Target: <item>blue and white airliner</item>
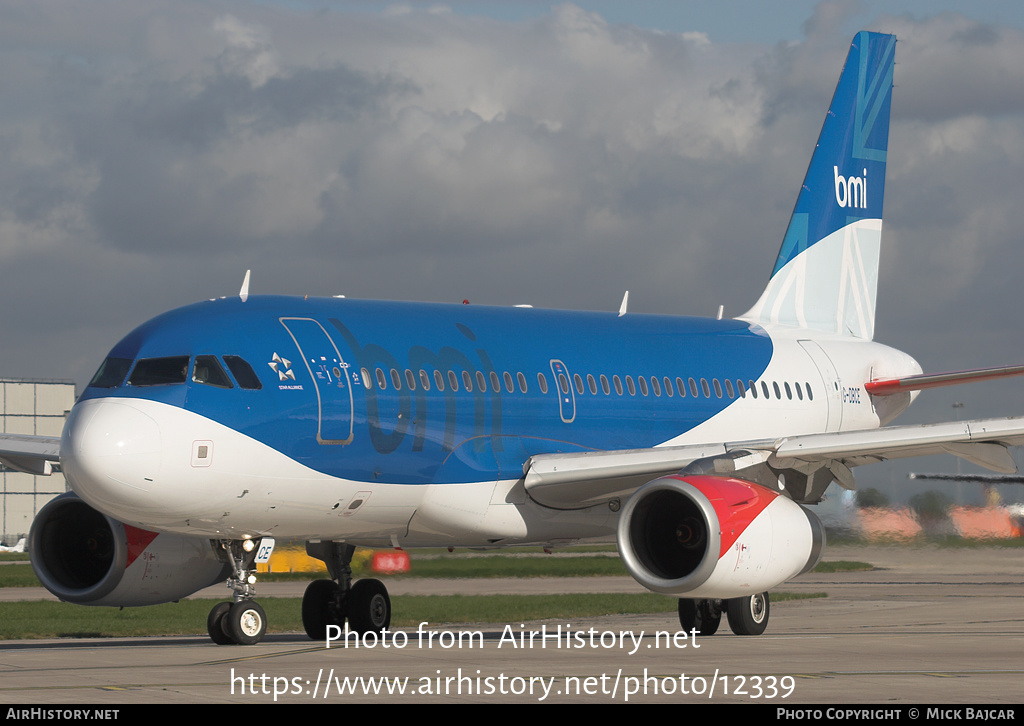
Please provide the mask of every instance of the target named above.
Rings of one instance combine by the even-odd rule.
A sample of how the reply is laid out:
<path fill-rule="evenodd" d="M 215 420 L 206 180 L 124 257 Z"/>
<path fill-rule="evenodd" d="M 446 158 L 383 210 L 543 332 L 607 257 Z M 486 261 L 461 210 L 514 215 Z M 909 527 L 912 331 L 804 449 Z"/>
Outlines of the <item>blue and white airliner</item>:
<path fill-rule="evenodd" d="M 646 588 L 678 598 L 681 625 L 711 635 L 724 614 L 737 634 L 760 634 L 769 617 L 768 590 L 815 565 L 825 544 L 822 526 L 810 509 L 833 481 L 852 489 L 854 465 L 945 451 L 1003 473 L 1016 468 L 1006 446 L 1024 444 L 1024 420 L 1006 419 L 888 428 L 921 388 L 1022 373 L 1024 366 L 925 376 L 911 356 L 873 341 L 895 44 L 895 37 L 861 31 L 854 39 L 767 287 L 748 313 L 734 320 L 632 314 L 625 307 L 610 313 L 249 295 L 248 274 L 239 295 L 182 307 L 147 321 L 115 345 L 73 408 L 60 439 L 9 436 L 0 441 L 0 456 L 8 465 L 43 474 L 58 460 L 72 491 L 44 507 L 29 535 L 33 566 L 43 584 L 62 600 L 88 605 L 137 606 L 172 601 L 225 578 L 234 590 L 234 600 L 216 605 L 207 622 L 215 643 L 255 644 L 266 634 L 267 618 L 255 598 L 255 566 L 277 539 L 304 539 L 309 553 L 325 561 L 330 577 L 308 585 L 301 615 L 309 637 L 321 640 L 332 624 L 362 632 L 387 628 L 392 610 L 385 586 L 376 579 L 352 580 L 350 561 L 355 547 L 492 547 L 614 539 L 630 574 Z"/>

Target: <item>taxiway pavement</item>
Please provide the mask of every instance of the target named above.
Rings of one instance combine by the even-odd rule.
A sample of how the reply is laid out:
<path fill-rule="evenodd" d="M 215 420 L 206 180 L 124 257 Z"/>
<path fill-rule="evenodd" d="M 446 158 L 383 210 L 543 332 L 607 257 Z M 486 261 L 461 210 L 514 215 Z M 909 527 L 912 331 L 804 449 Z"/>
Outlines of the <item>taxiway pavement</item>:
<path fill-rule="evenodd" d="M 328 648 L 299 634 L 273 634 L 253 647 L 215 646 L 204 637 L 172 637 L 15 641 L 0 641 L 0 702 L 15 704 L 98 704 L 181 703 L 516 702 L 751 702 L 779 706 L 802 704 L 1019 704 L 1024 671 L 1024 549 L 842 546 L 829 549 L 827 560 L 863 560 L 876 566 L 872 571 L 805 575 L 778 588 L 785 591 L 827 593 L 825 598 L 773 603 L 768 633 L 759 637 L 734 637 L 724 622 L 718 635 L 693 642 L 679 637 L 679 622 L 672 616 L 631 615 L 525 623 L 427 624 L 435 634 L 430 641 L 408 627 L 390 647 Z M 387 585 L 394 594 L 578 592 L 641 590 L 630 578 L 532 578 L 519 580 L 393 580 Z M 261 597 L 301 595 L 302 583 L 262 584 Z M 521 645 L 520 634 L 543 629 L 549 636 L 560 631 L 561 637 Z"/>

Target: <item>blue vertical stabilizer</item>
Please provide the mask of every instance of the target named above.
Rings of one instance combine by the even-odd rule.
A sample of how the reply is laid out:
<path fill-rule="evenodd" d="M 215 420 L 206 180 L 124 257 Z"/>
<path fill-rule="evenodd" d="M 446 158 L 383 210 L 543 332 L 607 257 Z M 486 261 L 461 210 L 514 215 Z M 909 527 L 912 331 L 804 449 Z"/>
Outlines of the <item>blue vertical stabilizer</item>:
<path fill-rule="evenodd" d="M 802 186 L 768 286 L 755 306 L 743 317 L 753 322 L 801 327 L 870 339 L 873 335 L 895 47 L 895 36 L 861 31 L 854 39 Z"/>

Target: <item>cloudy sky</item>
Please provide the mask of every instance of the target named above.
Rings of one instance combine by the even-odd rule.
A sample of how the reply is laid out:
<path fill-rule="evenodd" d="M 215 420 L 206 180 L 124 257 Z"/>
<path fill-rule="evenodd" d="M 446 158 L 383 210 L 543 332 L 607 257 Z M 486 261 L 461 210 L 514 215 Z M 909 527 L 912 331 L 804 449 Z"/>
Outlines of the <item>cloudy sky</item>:
<path fill-rule="evenodd" d="M 1015 3 L 877 2 L 539 2 L 407 3 L 0 0 L 0 363 L 0 376 L 88 380 L 109 348 L 132 327 L 168 308 L 236 292 L 250 267 L 253 293 L 306 294 L 613 310 L 628 288 L 633 312 L 740 315 L 757 299 L 769 273 L 850 40 L 860 28 L 896 33 L 898 43 L 876 338 L 913 354 L 928 372 L 1023 362 L 1024 246 L 1024 13 Z M 964 402 L 964 416 L 1024 414 L 1024 386 L 1019 380 L 925 393 L 905 421 L 950 419 L 954 400 Z"/>

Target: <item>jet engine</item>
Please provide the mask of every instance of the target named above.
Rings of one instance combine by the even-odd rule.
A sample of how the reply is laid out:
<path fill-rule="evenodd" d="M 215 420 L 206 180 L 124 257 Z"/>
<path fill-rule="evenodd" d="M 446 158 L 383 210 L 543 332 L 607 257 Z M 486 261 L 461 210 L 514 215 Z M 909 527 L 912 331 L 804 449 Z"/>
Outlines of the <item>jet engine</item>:
<path fill-rule="evenodd" d="M 817 516 L 777 492 L 741 479 L 700 475 L 664 477 L 650 482 L 636 491 L 623 508 L 618 525 L 617 539 L 620 556 L 633 578 L 652 591 L 689 598 L 735 598 L 760 593 L 813 568 L 820 559 L 825 540 L 824 528 Z"/>
<path fill-rule="evenodd" d="M 111 606 L 142 606 L 174 601 L 228 577 L 231 568 L 218 558 L 209 540 L 157 533 L 126 525 L 98 512 L 71 492 L 49 502 L 36 516 L 29 535 L 31 561 L 37 577 L 48 590 L 63 601 L 86 605 Z"/>

